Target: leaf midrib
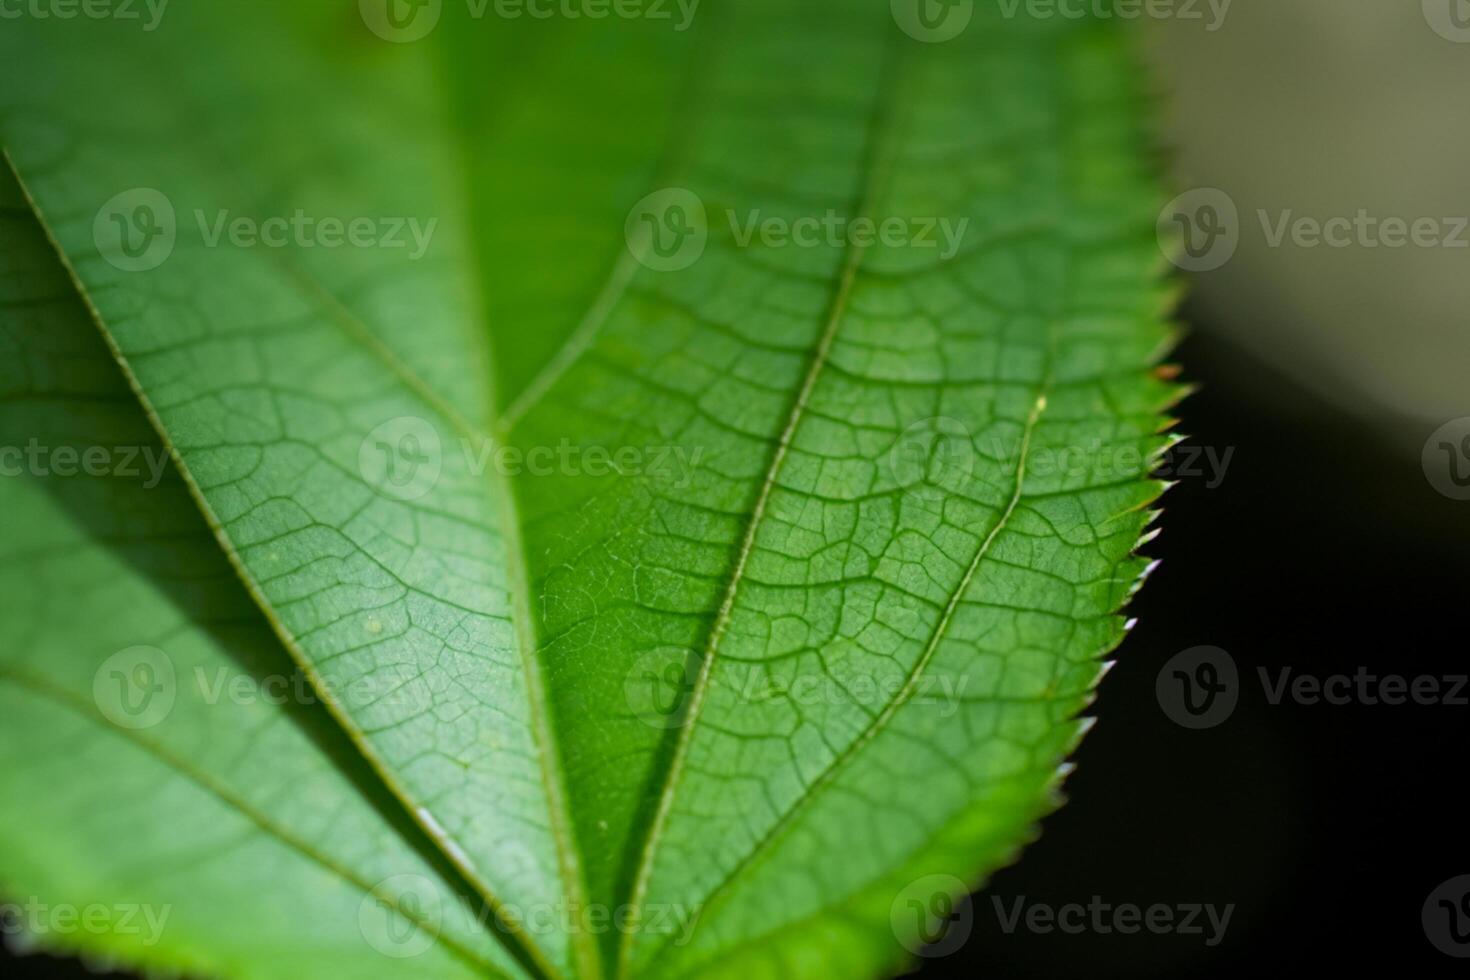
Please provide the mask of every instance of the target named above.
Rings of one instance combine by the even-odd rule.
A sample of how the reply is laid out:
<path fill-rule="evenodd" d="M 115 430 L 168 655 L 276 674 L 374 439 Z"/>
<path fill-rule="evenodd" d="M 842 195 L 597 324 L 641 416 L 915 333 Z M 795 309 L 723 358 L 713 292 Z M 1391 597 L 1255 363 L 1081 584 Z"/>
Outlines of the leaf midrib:
<path fill-rule="evenodd" d="M 643 843 L 629 903 L 639 909 L 646 898 L 664 825 L 671 811 L 720 644 L 729 625 L 738 592 L 770 499 L 797 429 L 806 412 L 810 397 L 830 358 L 830 352 L 844 318 L 854 284 L 870 244 L 858 244 L 849 237 L 845 240 L 842 270 L 805 376 L 777 441 L 744 532 L 721 604 L 711 625 L 698 673 L 679 721 L 675 747 L 659 793 L 658 806 Z M 864 141 L 862 179 L 855 213 L 871 217 L 891 172 L 895 124 L 892 114 L 896 76 L 903 49 L 889 34 Z M 630 931 L 619 944 L 618 977 L 626 977 L 631 964 L 634 934 Z"/>
<path fill-rule="evenodd" d="M 1045 318 L 1045 358 L 1033 405 L 1027 415 L 1019 445 L 1011 495 L 1003 511 L 978 547 L 961 580 L 950 596 L 925 646 L 900 691 L 845 749 L 812 782 L 761 838 L 704 898 L 704 911 L 708 911 L 742 873 L 772 852 L 771 848 L 795 822 L 797 817 L 825 785 L 831 782 L 883 729 L 912 693 L 947 632 L 953 617 L 991 548 L 1024 499 L 1025 477 L 1031 442 L 1054 385 L 1054 374 L 1057 310 L 1050 310 Z M 649 968 L 675 947 L 665 941 L 645 963 Z"/>

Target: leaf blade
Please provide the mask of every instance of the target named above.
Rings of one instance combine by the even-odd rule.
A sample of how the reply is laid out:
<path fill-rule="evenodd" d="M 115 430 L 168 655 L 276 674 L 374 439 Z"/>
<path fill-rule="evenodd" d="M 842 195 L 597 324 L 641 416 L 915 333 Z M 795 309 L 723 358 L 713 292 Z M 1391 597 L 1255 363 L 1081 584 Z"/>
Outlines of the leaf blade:
<path fill-rule="evenodd" d="M 577 906 L 577 883 L 560 877 L 565 844 L 542 769 L 549 753 L 533 726 L 524 673 L 534 667 L 515 644 L 498 507 L 463 457 L 451 455 L 432 508 L 377 493 L 359 473 L 375 427 L 397 418 L 432 419 L 437 433 L 470 441 L 493 401 L 476 361 L 457 356 L 475 316 L 459 268 L 431 269 L 433 344 L 417 339 L 423 323 L 391 316 L 423 291 L 424 273 L 409 265 L 406 282 L 380 281 L 383 259 L 366 250 L 340 268 L 294 246 L 288 255 L 226 242 L 213 251 L 207 226 L 220 213 L 264 217 L 271 201 L 219 176 L 220 148 L 192 136 L 204 113 L 179 111 L 186 124 L 163 136 L 182 152 L 160 173 L 152 147 L 128 137 L 90 142 L 91 150 L 56 173 L 36 152 L 46 141 L 14 141 L 11 150 L 149 411 L 158 418 L 227 553 L 327 703 L 422 828 L 508 922 L 523 923 L 526 910 Z M 323 112 L 282 113 L 293 70 L 291 54 L 319 56 L 336 21 L 331 5 L 272 5 L 259 13 L 201 9 L 166 38 L 130 38 L 113 22 L 57 30 L 54 49 L 68 56 L 32 72 L 18 97 L 26 112 L 49 108 L 48 125 L 65 133 L 79 111 L 93 114 L 79 129 L 107 130 L 103 118 L 151 118 L 155 105 L 173 102 L 170 77 L 148 64 L 171 56 L 182 73 L 210 69 L 202 89 L 220 105 L 251 108 L 257 132 L 298 131 L 332 118 Z M 70 179 L 86 186 L 160 185 L 183 217 L 191 209 L 199 230 L 160 270 L 121 272 L 99 256 L 87 218 L 71 212 Z M 348 185 L 314 179 L 295 191 L 326 214 L 342 213 L 378 187 L 373 156 L 351 152 L 363 121 L 336 124 L 360 170 Z M 401 686 L 423 681 L 397 706 L 341 704 L 335 693 L 384 673 Z M 554 927 L 525 944 L 549 974 L 573 972 L 569 931 Z M 284 18 L 301 43 L 264 62 L 239 43 L 241 33 L 275 37 Z M 102 100 L 87 91 L 95 62 L 116 62 L 119 85 Z M 404 91 L 431 96 L 425 58 L 406 60 Z M 457 213 L 451 202 L 399 201 L 401 214 Z M 377 265 L 380 282 L 365 300 L 348 289 Z M 216 62 L 192 62 L 187 46 L 208 41 Z M 357 105 L 382 131 L 385 108 Z M 409 162 L 433 174 L 433 154 Z M 308 581 L 321 568 L 324 593 Z"/>
<path fill-rule="evenodd" d="M 419 963 L 428 975 L 521 977 L 526 973 L 474 922 L 454 918 L 462 887 L 443 863 L 424 858 L 408 823 L 316 703 L 279 693 L 302 681 L 224 563 L 136 404 L 7 172 L 0 176 L 0 275 L 7 371 L 0 382 L 5 404 L 0 429 L 6 444 L 42 446 L 42 462 L 0 482 L 4 603 L 13 638 L 0 659 L 6 739 L 14 758 L 0 781 L 6 827 L 0 886 L 17 897 L 41 896 L 42 907 L 110 908 L 106 930 L 59 928 L 34 938 L 140 965 L 251 976 L 289 976 L 310 962 L 365 976 L 388 974 L 396 947 L 371 945 L 384 916 L 438 943 Z M 160 681 L 158 701 L 141 689 L 112 690 L 112 674 L 129 669 L 119 658 L 139 650 Z M 63 473 L 62 455 L 107 448 L 107 471 Z M 56 794 L 56 771 L 84 772 L 69 793 Z M 242 899 L 270 884 L 278 889 L 271 901 L 254 905 Z M 408 906 L 426 898 L 445 914 L 425 918 Z M 138 927 L 139 909 L 156 917 L 147 932 Z M 82 599 L 90 615 L 79 618 L 69 603 Z M 305 933 L 283 925 L 283 920 L 310 924 Z M 274 962 L 259 955 L 261 946 L 278 951 Z M 193 869 L 161 875 L 157 867 Z"/>
<path fill-rule="evenodd" d="M 482 227 L 449 232 L 444 323 L 487 321 L 496 357 L 467 340 L 498 384 L 441 364 L 400 325 L 372 315 L 334 272 L 296 298 L 290 339 L 243 320 L 218 329 L 206 357 L 172 358 L 168 342 L 182 330 L 133 278 L 114 276 L 93 260 L 80 272 L 114 319 L 152 319 L 148 330 L 124 322 L 122 348 L 149 397 L 165 393 L 164 421 L 236 551 L 310 664 L 360 655 L 359 671 L 402 654 L 371 642 L 372 602 L 347 603 L 359 617 L 338 634 L 311 613 L 310 569 L 335 561 L 357 588 L 387 595 L 405 573 L 438 601 L 411 611 L 407 621 L 444 620 L 465 608 L 493 619 L 456 652 L 490 647 L 520 655 L 513 722 L 503 734 L 541 762 L 543 791 L 515 814 L 564 829 L 537 828 L 534 874 L 495 877 L 496 835 L 479 834 L 452 779 L 412 771 L 422 732 L 396 746 L 375 717 L 351 717 L 410 802 L 434 800 L 462 818 L 429 828 L 489 894 L 533 903 L 582 886 L 593 904 L 672 907 L 686 918 L 717 899 L 720 916 L 687 955 L 665 935 L 626 935 L 627 961 L 674 971 L 786 929 L 784 916 L 822 915 L 810 885 L 787 883 L 774 918 L 749 935 L 733 924 L 758 901 L 744 874 L 803 820 L 842 825 L 840 813 L 808 818 L 802 785 L 840 786 L 846 758 L 872 759 L 895 719 L 918 725 L 907 699 L 940 661 L 954 680 L 984 681 L 997 705 L 1019 695 L 1045 702 L 1033 714 L 981 719 L 1032 728 L 1038 764 L 991 793 L 1012 823 L 954 868 L 991 867 L 1043 801 L 1097 671 L 1072 645 L 1098 656 L 1119 637 L 1111 617 L 1140 566 L 1129 558 L 1156 490 L 1137 466 L 1114 488 L 1089 467 L 1079 481 L 1039 479 L 1027 457 L 1089 440 L 1145 458 L 1159 446 L 1156 417 L 1171 395 L 1144 374 L 1161 339 L 1151 243 L 1142 239 L 1149 190 L 1112 30 L 987 19 L 952 48 L 913 47 L 918 77 L 890 90 L 864 71 L 897 36 L 885 10 L 754 4 L 720 11 L 720 43 L 701 53 L 695 131 L 660 164 L 645 147 L 628 150 L 620 174 L 668 173 L 731 214 L 802 218 L 822 209 L 887 217 L 932 213 L 985 223 L 984 234 L 945 260 L 883 244 L 853 253 L 850 240 L 805 250 L 740 245 L 735 220 L 688 273 L 654 274 L 613 257 L 611 284 L 599 294 L 586 264 L 556 303 L 590 303 L 585 332 L 560 313 L 542 323 L 558 341 L 522 357 L 495 290 L 516 288 L 511 246 L 483 223 L 515 190 L 473 190 L 442 205 L 481 216 Z M 507 401 L 489 444 L 527 452 L 556 445 L 712 450 L 713 460 L 681 480 L 653 473 L 632 480 L 564 473 L 476 481 L 473 464 L 448 458 L 425 508 L 396 508 L 430 533 L 441 576 L 414 566 L 395 507 L 367 499 L 352 472 L 353 441 L 398 412 L 425 421 L 436 435 L 482 449 L 484 423 Z M 251 332 L 271 350 L 269 382 L 304 404 L 335 388 L 374 404 L 329 433 L 302 421 L 274 427 L 326 454 L 330 480 L 291 480 L 306 452 L 287 456 L 250 496 L 229 484 L 245 467 L 227 454 L 271 432 L 265 399 L 225 401 L 206 413 L 180 376 L 196 361 L 215 379 L 230 377 L 231 334 Z M 722 726 L 774 745 L 795 722 L 749 697 L 750 684 L 790 684 L 783 661 L 803 680 L 846 671 L 797 748 L 746 759 Z M 652 654 L 660 668 L 694 664 L 717 710 L 687 726 L 646 725 L 627 690 Z M 917 424 L 922 451 L 953 444 L 957 421 L 974 470 L 911 498 L 894 454 Z M 882 96 L 899 104 L 895 185 L 865 207 L 867 124 Z M 1037 650 L 985 649 L 973 627 L 952 640 L 952 623 L 987 615 L 993 629 L 1043 634 Z M 550 970 L 596 972 L 584 930 L 548 939 Z M 284 288 L 319 279 L 231 253 L 215 260 Z M 982 615 L 967 591 L 1009 562 L 999 588 L 1022 599 Z M 347 522 L 342 496 L 377 515 L 341 540 L 311 534 L 310 523 Z M 862 877 L 826 883 L 837 897 L 867 894 L 889 869 L 870 863 Z M 89 251 L 81 219 L 64 213 L 58 233 L 75 261 Z M 416 668 L 448 684 L 479 666 L 428 661 Z M 853 696 L 848 683 L 896 680 L 891 701 Z M 568 209 L 610 214 L 626 183 Z M 821 848 L 779 844 L 782 863 L 797 869 Z M 712 821 L 738 842 L 735 858 L 702 838 Z M 495 138 L 473 129 L 461 165 L 470 165 Z M 764 787 L 720 795 L 707 772 Z M 1084 614 L 1070 641 L 1041 620 Z M 568 105 L 580 94 L 570 85 L 542 96 L 548 106 Z M 261 516 L 248 507 L 273 496 L 295 508 Z M 284 533 L 296 553 L 284 564 L 267 549 Z M 891 960 L 868 935 L 862 962 Z M 1015 656 L 1016 681 L 985 675 Z M 47 184 L 44 155 L 32 149 L 27 165 Z M 1077 98 L 1097 83 L 1118 104 Z M 1091 250 L 1075 279 L 1067 249 Z M 505 772 L 483 761 L 481 792 Z M 181 257 L 153 281 L 177 284 Z M 232 83 L 246 93 L 260 81 L 247 71 Z M 607 937 L 601 955 L 615 961 L 618 937 Z M 478 268 L 487 296 L 464 284 Z"/>

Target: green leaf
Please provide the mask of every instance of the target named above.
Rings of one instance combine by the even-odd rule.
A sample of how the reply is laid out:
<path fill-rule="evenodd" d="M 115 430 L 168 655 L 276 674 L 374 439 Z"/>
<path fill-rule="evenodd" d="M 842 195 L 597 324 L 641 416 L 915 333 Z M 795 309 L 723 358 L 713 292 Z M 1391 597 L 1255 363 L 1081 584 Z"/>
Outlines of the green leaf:
<path fill-rule="evenodd" d="M 0 890 L 23 906 L 17 924 L 41 927 L 34 940 L 134 962 L 207 973 L 291 977 L 315 970 L 353 976 L 380 975 L 384 958 L 412 953 L 425 976 L 526 975 L 492 936 L 460 913 L 475 907 L 441 855 L 419 843 L 404 812 L 310 695 L 303 676 L 271 635 L 218 549 L 59 265 L 9 173 L 0 178 L 0 400 L 0 444 L 30 453 L 37 466 L 9 466 L 0 487 L 0 589 L 5 598 L 7 640 L 0 654 L 0 707 L 8 759 L 0 785 L 0 835 L 5 838 Z M 106 930 L 44 929 L 64 905 L 106 907 Z"/>
<path fill-rule="evenodd" d="M 326 707 L 307 712 L 253 708 L 301 744 L 238 746 L 338 783 L 342 810 L 395 842 L 373 856 L 455 898 L 433 955 L 550 976 L 867 975 L 895 968 L 918 946 L 917 908 L 962 889 L 1010 857 L 1048 807 L 1106 653 L 1123 635 L 1117 612 L 1145 567 L 1133 554 L 1160 486 L 1145 478 L 1174 389 L 1151 371 L 1167 341 L 1139 78 L 1115 24 L 1018 18 L 978 4 L 965 31 L 939 44 L 914 39 L 885 3 L 707 3 L 687 31 L 657 20 L 500 20 L 451 3 L 428 39 L 394 45 L 368 32 L 349 3 L 188 5 L 149 33 L 119 22 L 29 21 L 0 38 L 15 84 L 0 93 L 0 138 L 40 220 L 219 541 L 208 568 L 169 564 L 169 581 L 214 581 L 264 657 L 291 657 Z M 202 957 L 234 915 L 257 941 L 204 967 L 242 975 L 290 970 L 295 948 L 265 945 L 288 917 L 232 863 L 185 869 L 227 897 L 205 909 L 186 949 Z M 163 612 L 130 603 L 126 621 L 69 623 L 93 653 L 65 688 L 84 703 L 95 654 L 152 643 L 174 618 L 207 623 L 213 603 L 156 582 L 159 562 L 113 560 L 128 587 L 172 597 Z M 327 247 L 294 216 L 401 227 L 404 247 Z M 84 546 L 92 563 L 112 556 L 89 502 L 31 524 Z M 179 493 L 133 489 L 125 508 L 148 508 L 140 526 L 199 532 Z M 61 809 L 46 821 L 58 855 L 107 847 L 87 820 Z M 351 861 L 369 832 L 317 819 L 313 844 L 347 849 L 333 865 L 371 879 Z M 103 883 L 64 877 L 32 851 L 24 879 L 73 896 Z M 229 222 L 276 218 L 283 246 L 239 239 Z M 82 345 L 91 326 L 72 302 L 46 331 Z M 253 619 L 217 570 L 227 560 L 265 616 Z M 362 972 L 395 976 L 428 963 L 382 957 Z M 233 785 L 212 807 L 285 795 Z M 812 233 L 784 243 L 762 232 L 768 218 Z M 194 641 L 191 656 L 239 659 L 239 648 Z M 303 817 L 289 809 L 260 813 L 291 834 Z M 661 255 L 642 234 L 650 226 L 683 247 Z M 192 764 L 211 781 L 229 779 L 209 755 Z M 182 811 L 163 798 L 136 802 L 156 815 Z M 0 884 L 21 860 L 1 849 Z M 3 790 L 27 813 L 30 787 Z M 904 234 L 863 236 L 858 220 Z M 25 418 L 15 431 L 64 433 Z"/>

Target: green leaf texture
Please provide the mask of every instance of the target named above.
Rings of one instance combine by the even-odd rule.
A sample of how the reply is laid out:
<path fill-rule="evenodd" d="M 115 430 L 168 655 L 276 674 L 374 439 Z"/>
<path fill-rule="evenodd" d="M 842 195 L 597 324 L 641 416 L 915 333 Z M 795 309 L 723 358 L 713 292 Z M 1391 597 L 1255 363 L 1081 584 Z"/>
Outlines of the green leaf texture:
<path fill-rule="evenodd" d="M 706 0 L 693 19 L 504 18 L 445 0 L 429 36 L 406 44 L 375 37 L 354 3 L 297 1 L 172 6 L 153 32 L 122 21 L 24 20 L 0 33 L 0 134 L 8 164 L 0 274 L 4 446 L 125 447 L 177 464 L 160 478 L 28 472 L 0 479 L 7 640 L 0 666 L 0 728 L 18 756 L 0 777 L 0 892 L 61 902 L 145 903 L 173 910 L 156 944 L 122 932 L 36 938 L 136 964 L 238 976 L 819 977 L 896 971 L 919 946 L 922 909 L 1009 861 L 1048 808 L 1145 561 L 1135 556 L 1161 485 L 1147 478 L 1176 389 L 1154 368 L 1168 343 L 1141 82 L 1117 23 L 1029 19 L 977 3 L 957 37 L 926 43 L 900 27 L 902 2 Z M 330 246 L 306 233 L 266 244 L 215 231 L 298 216 L 398 227 L 399 247 Z M 639 235 L 641 198 L 706 219 L 668 262 Z M 935 243 L 826 231 L 796 243 L 760 234 L 770 220 L 915 229 Z M 169 708 L 135 728 L 117 698 L 167 673 Z M 140 259 L 108 237 L 121 200 L 122 234 L 160 230 Z M 219 696 L 224 675 L 259 693 L 281 677 L 289 697 Z"/>

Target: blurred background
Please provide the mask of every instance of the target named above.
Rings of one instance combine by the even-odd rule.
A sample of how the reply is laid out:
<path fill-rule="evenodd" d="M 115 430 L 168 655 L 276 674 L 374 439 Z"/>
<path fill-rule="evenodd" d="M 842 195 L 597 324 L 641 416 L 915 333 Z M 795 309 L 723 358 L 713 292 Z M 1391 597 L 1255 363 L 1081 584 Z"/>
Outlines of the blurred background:
<path fill-rule="evenodd" d="M 1140 29 L 1163 94 L 1161 137 L 1177 191 L 1219 190 L 1236 212 L 1219 251 L 1205 257 L 1180 318 L 1191 328 L 1177 354 L 1185 378 L 1202 388 L 1179 407 L 1180 429 L 1227 464 L 1217 469 L 1177 452 L 1161 537 L 1149 549 L 1163 563 L 1131 610 L 1140 620 L 1100 693 L 1100 723 L 1080 749 L 1064 806 L 1017 866 L 1001 871 L 955 922 L 969 936 L 954 952 L 922 962 L 923 977 L 1232 977 L 1294 968 L 1320 975 L 1342 966 L 1414 977 L 1464 976 L 1467 962 L 1440 953 L 1427 938 L 1420 911 L 1437 885 L 1470 869 L 1461 793 L 1470 707 L 1270 703 L 1257 671 L 1450 677 L 1470 672 L 1464 642 L 1450 630 L 1466 609 L 1470 503 L 1444 494 L 1459 436 L 1441 454 L 1437 429 L 1470 414 L 1470 229 L 1470 149 L 1470 3 L 1465 0 L 1234 0 L 1218 19 L 1207 2 L 1176 2 L 1170 17 L 1143 18 Z M 1233 905 L 1222 941 L 1209 947 L 1204 936 L 1004 931 L 993 903 L 1086 904 L 1096 896 L 1107 903 Z M 1226 720 L 1203 731 L 1180 727 L 1159 707 L 1154 682 L 1171 656 L 1202 643 L 1226 649 L 1239 669 L 1239 704 Z M 13 977 L 89 975 L 78 963 L 0 954 L 0 972 Z M 1434 220 L 1419 241 L 1393 247 L 1389 221 Z M 1312 227 L 1339 219 L 1355 223 L 1344 244 L 1313 243 Z"/>
<path fill-rule="evenodd" d="M 1242 347 L 1290 381 L 1346 412 L 1397 426 L 1395 445 L 1416 454 L 1429 430 L 1466 412 L 1466 368 L 1470 366 L 1470 235 L 1463 223 L 1470 210 L 1470 4 L 1462 0 L 1236 0 L 1212 33 L 1207 20 L 1161 19 L 1146 21 L 1148 48 L 1164 93 L 1164 133 L 1178 190 L 1213 186 L 1230 195 L 1240 212 L 1239 248 L 1224 266 L 1195 276 L 1192 322 Z M 1391 247 L 1389 235 L 1368 235 L 1343 247 L 1273 245 L 1260 220 L 1264 210 L 1274 231 L 1283 220 L 1350 218 L 1437 222 L 1451 244 Z"/>

